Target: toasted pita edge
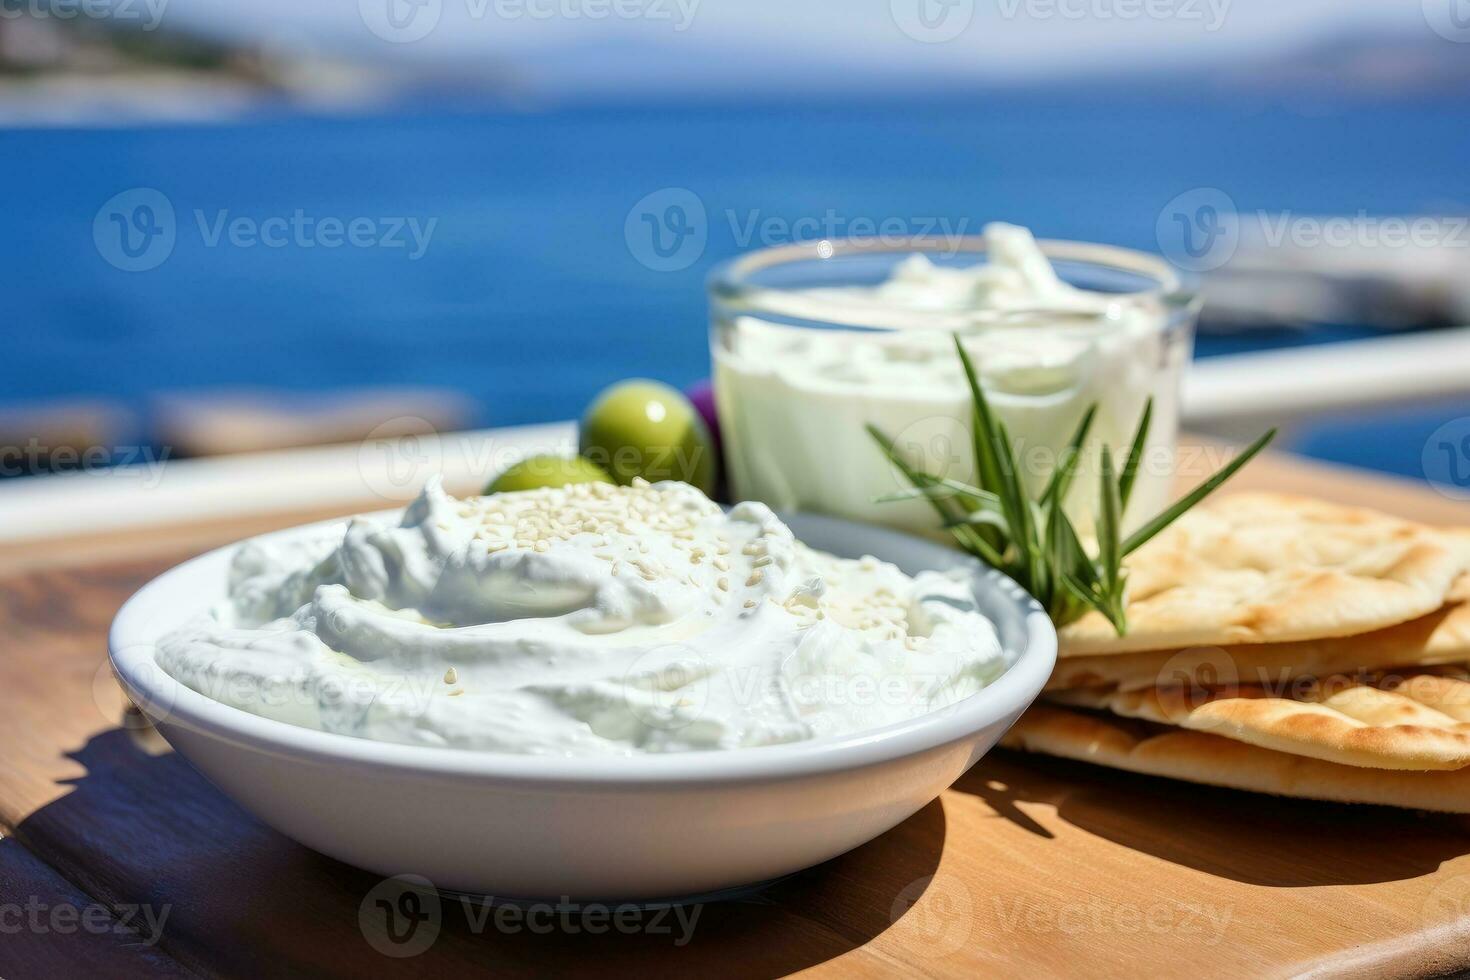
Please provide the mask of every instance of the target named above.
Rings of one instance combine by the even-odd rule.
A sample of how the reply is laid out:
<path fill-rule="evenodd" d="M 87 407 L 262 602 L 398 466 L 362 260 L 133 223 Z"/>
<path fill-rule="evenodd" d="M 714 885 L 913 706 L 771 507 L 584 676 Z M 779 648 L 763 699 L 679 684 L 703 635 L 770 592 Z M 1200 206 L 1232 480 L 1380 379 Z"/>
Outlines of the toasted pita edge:
<path fill-rule="evenodd" d="M 1283 753 L 1314 758 L 1343 765 L 1392 770 L 1454 770 L 1470 765 L 1470 727 L 1410 698 L 1406 693 L 1387 692 L 1363 684 L 1339 690 L 1328 703 L 1275 696 L 1269 691 L 1253 686 L 1209 692 L 1173 687 L 1115 693 L 1099 706 L 1121 716 L 1217 735 Z M 1377 711 L 1363 718 L 1354 716 L 1359 711 Z"/>
<path fill-rule="evenodd" d="M 1396 668 L 1470 662 L 1470 602 L 1443 607 L 1426 616 L 1377 631 L 1346 637 L 1279 643 L 1212 646 L 1060 658 L 1046 686 L 1047 690 L 1114 685 L 1127 691 L 1162 683 L 1212 684 L 1219 682 L 1282 684 L 1299 678 Z"/>
<path fill-rule="evenodd" d="M 1460 581 L 1470 570 L 1470 529 L 1422 525 L 1375 511 L 1282 494 L 1248 493 L 1225 496 L 1201 507 L 1197 518 L 1244 516 L 1257 524 L 1273 511 L 1289 517 L 1281 521 L 1282 530 L 1319 524 L 1358 529 L 1379 528 L 1384 543 L 1403 541 L 1404 548 L 1392 565 L 1371 577 L 1332 567 L 1294 567 L 1287 564 L 1273 570 L 1286 575 L 1274 592 L 1222 602 L 1222 594 L 1211 588 L 1211 572 L 1227 575 L 1227 570 L 1193 567 L 1198 557 L 1175 545 L 1191 518 L 1187 517 L 1132 558 L 1135 568 L 1174 569 L 1173 577 L 1199 576 L 1193 586 L 1182 581 L 1129 605 L 1130 630 L 1121 637 L 1103 616 L 1092 611 L 1059 631 L 1060 657 L 1124 653 L 1171 647 L 1273 643 L 1350 636 L 1399 624 L 1431 613 L 1460 591 Z"/>
<path fill-rule="evenodd" d="M 1136 728 L 1105 717 L 1041 703 L 1030 708 L 1000 741 L 1003 747 L 1086 762 L 1135 773 L 1286 797 L 1346 803 L 1364 803 L 1451 813 L 1470 813 L 1470 769 L 1426 772 L 1361 768 L 1283 753 L 1210 734 L 1174 729 L 1155 734 L 1139 733 Z"/>

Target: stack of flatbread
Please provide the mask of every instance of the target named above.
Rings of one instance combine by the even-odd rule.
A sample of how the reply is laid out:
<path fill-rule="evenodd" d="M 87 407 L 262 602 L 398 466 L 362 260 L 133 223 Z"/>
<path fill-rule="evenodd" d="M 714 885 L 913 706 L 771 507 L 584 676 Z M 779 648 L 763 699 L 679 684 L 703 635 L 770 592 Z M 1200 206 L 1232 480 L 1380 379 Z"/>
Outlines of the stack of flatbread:
<path fill-rule="evenodd" d="M 1009 747 L 1200 783 L 1306 798 L 1470 813 L 1470 673 L 1463 665 L 1470 663 L 1470 529 L 1433 528 L 1366 510 L 1284 495 L 1252 493 L 1221 497 L 1196 508 L 1129 558 L 1128 633 L 1121 637 L 1095 612 L 1061 629 L 1061 655 L 1047 690 L 1001 743 Z"/>

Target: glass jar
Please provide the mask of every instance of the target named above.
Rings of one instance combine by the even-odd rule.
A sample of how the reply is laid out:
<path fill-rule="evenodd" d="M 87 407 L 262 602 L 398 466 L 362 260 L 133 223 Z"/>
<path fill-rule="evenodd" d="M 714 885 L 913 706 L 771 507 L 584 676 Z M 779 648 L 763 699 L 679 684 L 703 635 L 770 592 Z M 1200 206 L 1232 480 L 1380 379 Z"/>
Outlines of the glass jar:
<path fill-rule="evenodd" d="M 759 499 L 779 510 L 814 511 L 917 531 L 935 531 L 938 517 L 923 499 L 879 500 L 911 485 L 886 458 L 866 426 L 878 427 L 909 461 L 934 474 L 974 483 L 970 397 L 953 339 L 958 336 L 974 362 L 988 400 L 1007 429 L 1030 492 L 1038 493 L 1088 407 L 1098 408 L 1066 509 L 1083 533 L 1093 526 L 1101 445 L 1125 453 L 1148 399 L 1154 400 L 1150 433 L 1124 523 L 1133 528 L 1165 506 L 1172 494 L 1181 379 L 1190 355 L 1199 302 L 1168 263 L 1154 256 L 1109 246 L 1065 241 L 1036 242 L 1062 283 L 1088 292 L 1059 294 L 1060 301 L 1002 308 L 966 305 L 966 278 L 1005 272 L 980 268 L 990 262 L 986 237 L 956 239 L 838 240 L 773 247 L 740 256 L 715 269 L 709 283 L 714 384 L 733 499 Z M 893 300 L 893 284 L 917 268 L 924 277 Z M 928 281 L 940 284 L 933 296 L 924 293 Z"/>

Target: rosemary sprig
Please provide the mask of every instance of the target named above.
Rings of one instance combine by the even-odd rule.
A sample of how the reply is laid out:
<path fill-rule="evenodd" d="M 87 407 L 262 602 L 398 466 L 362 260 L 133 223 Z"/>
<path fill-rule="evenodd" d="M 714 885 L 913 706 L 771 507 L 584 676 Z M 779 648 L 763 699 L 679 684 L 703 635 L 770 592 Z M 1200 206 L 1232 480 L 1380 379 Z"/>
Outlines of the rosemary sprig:
<path fill-rule="evenodd" d="M 922 498 L 928 501 L 962 548 L 1012 577 L 1041 602 L 1058 626 L 1070 622 L 1092 609 L 1104 616 L 1121 636 L 1127 631 L 1125 558 L 1222 485 L 1276 437 L 1275 428 L 1265 433 L 1208 479 L 1124 538 L 1120 530 L 1138 475 L 1153 416 L 1152 400 L 1147 401 L 1126 454 L 1116 459 L 1111 447 L 1101 446 L 1095 554 L 1088 554 L 1063 506 L 1074 481 L 1084 446 L 1098 408 L 1091 405 L 1058 458 L 1057 464 L 1040 496 L 1032 500 L 1025 489 L 1014 443 L 986 399 L 971 359 L 956 335 L 955 344 L 972 396 L 971 427 L 977 486 L 923 472 L 904 459 L 891 439 L 872 424 L 866 427 L 887 457 L 913 488 L 875 498 L 880 502 Z"/>

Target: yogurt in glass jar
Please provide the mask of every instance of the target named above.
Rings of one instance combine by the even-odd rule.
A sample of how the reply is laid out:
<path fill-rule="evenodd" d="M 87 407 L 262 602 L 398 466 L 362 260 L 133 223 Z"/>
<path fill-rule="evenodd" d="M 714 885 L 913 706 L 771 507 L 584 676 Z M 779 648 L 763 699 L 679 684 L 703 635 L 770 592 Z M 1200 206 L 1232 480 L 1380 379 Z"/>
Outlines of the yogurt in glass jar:
<path fill-rule="evenodd" d="M 1149 398 L 1154 400 L 1150 433 L 1124 524 L 1136 528 L 1171 498 L 1182 373 L 1189 359 L 1198 304 L 1165 261 L 1142 253 L 1086 243 L 1035 240 L 1025 228 L 995 222 L 978 239 L 891 241 L 853 240 L 782 246 L 745 255 L 717 268 L 710 281 L 715 390 L 733 498 L 761 500 L 778 510 L 810 510 L 917 531 L 935 531 L 938 519 L 925 500 L 875 501 L 908 485 L 865 429 L 870 423 L 889 435 L 905 458 L 932 473 L 974 483 L 970 428 L 971 398 L 953 342 L 957 336 L 971 355 L 992 408 L 1008 429 L 1028 489 L 1037 494 L 1089 406 L 1098 408 L 1066 510 L 1083 533 L 1093 526 L 1101 446 L 1125 452 Z"/>

